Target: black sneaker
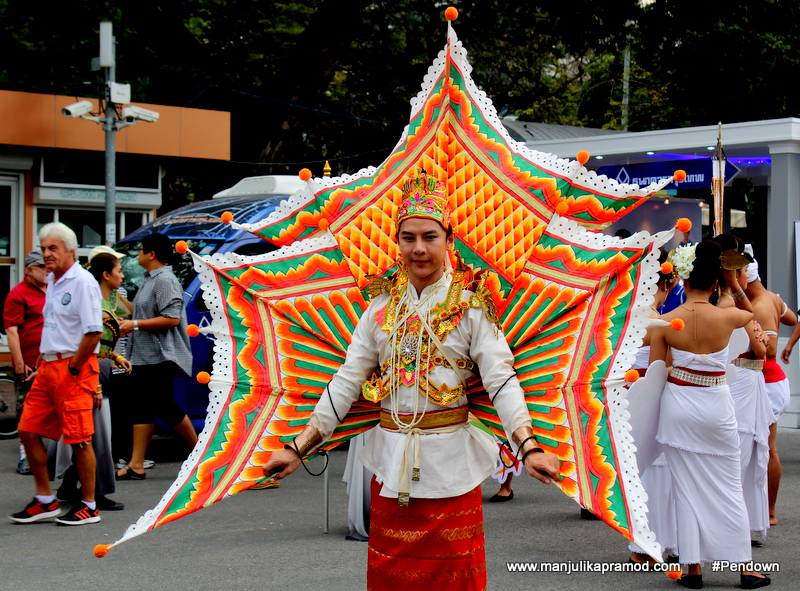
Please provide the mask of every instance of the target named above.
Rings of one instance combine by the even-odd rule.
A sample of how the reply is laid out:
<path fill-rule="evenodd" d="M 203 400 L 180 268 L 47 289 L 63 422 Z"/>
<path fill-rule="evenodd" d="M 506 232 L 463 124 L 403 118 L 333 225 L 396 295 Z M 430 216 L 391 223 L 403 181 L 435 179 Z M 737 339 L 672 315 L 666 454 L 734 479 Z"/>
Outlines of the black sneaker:
<path fill-rule="evenodd" d="M 30 523 L 59 516 L 61 513 L 58 502 L 55 500 L 47 504 L 39 502 L 35 497 L 25 508 L 24 510 L 9 516 L 12 521 L 19 523 Z"/>
<path fill-rule="evenodd" d="M 109 511 L 118 511 L 124 509 L 124 504 L 115 501 L 109 498 L 102 495 L 96 495 L 96 506 L 98 510 Z"/>
<path fill-rule="evenodd" d="M 82 501 L 77 504 L 62 518 L 57 518 L 56 522 L 63 525 L 79 525 L 95 523 L 100 521 L 100 517 L 99 510 L 96 509 L 92 510 Z"/>

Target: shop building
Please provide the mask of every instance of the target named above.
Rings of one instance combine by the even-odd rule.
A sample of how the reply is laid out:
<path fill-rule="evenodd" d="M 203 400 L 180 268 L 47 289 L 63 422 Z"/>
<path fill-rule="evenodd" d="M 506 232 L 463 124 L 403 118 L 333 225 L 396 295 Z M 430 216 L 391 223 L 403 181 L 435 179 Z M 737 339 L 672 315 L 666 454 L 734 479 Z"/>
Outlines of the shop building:
<path fill-rule="evenodd" d="M 75 230 L 79 243 L 79 255 L 86 256 L 92 248 L 104 242 L 105 226 L 105 187 L 104 132 L 101 125 L 78 118 L 68 119 L 62 115 L 61 108 L 81 100 L 90 100 L 97 106 L 97 99 L 7 91 L 0 89 L 0 300 L 4 301 L 9 289 L 23 279 L 24 255 L 38 244 L 38 228 L 52 221 L 61 221 Z M 230 113 L 159 105 L 140 104 L 161 114 L 156 123 L 141 122 L 116 132 L 116 225 L 119 238 L 153 219 L 162 203 L 162 178 L 165 167 L 179 159 L 230 160 Z M 0 338 L 0 365 L 7 365 L 10 359 L 3 332 Z"/>
<path fill-rule="evenodd" d="M 800 118 L 785 118 L 722 125 L 722 142 L 726 158 L 734 167 L 735 176 L 727 178 L 724 228 L 748 237 L 753 244 L 762 279 L 767 288 L 780 294 L 790 307 L 800 308 L 800 261 L 798 233 L 800 226 Z M 692 236 L 692 240 L 713 235 L 709 224 L 708 207 L 711 203 L 711 160 L 718 138 L 718 125 L 640 132 L 602 132 L 596 129 L 584 134 L 577 127 L 568 133 L 551 129 L 557 127 L 512 120 L 504 122 L 514 136 L 531 148 L 566 158 L 574 158 L 580 149 L 589 151 L 588 167 L 617 180 L 644 184 L 679 169 L 695 170 L 686 184 L 671 184 L 667 192 L 650 200 L 659 201 L 658 214 L 664 218 L 654 224 L 659 229 L 668 228 L 674 221 L 670 208 L 688 198 L 705 206 L 703 235 Z M 784 368 L 792 383 L 792 405 L 779 424 L 784 426 L 800 427 L 800 355 L 795 353 L 790 364 Z M 783 327 L 778 351 L 783 349 L 791 330 Z M 631 227 L 634 232 L 643 228 Z"/>

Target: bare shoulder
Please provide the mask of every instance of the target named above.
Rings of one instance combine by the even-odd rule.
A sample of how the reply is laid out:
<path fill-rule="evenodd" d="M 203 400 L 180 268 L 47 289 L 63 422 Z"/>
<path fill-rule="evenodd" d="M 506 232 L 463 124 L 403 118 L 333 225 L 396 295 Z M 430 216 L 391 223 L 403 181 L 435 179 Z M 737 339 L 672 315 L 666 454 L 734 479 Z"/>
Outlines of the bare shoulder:
<path fill-rule="evenodd" d="M 776 313 L 780 316 L 782 315 L 784 309 L 785 303 L 781 297 L 777 294 L 770 291 L 768 293 L 772 298 L 775 308 Z"/>
<path fill-rule="evenodd" d="M 755 318 L 762 326 L 774 328 L 777 324 L 778 320 L 780 316 L 775 299 L 774 294 L 768 292 L 762 297 L 758 297 L 751 301 L 753 307 Z"/>
<path fill-rule="evenodd" d="M 749 311 L 740 309 L 736 307 L 729 307 L 725 308 L 714 308 L 719 311 L 719 315 L 732 323 L 734 328 L 743 327 L 754 318 L 754 314 Z"/>

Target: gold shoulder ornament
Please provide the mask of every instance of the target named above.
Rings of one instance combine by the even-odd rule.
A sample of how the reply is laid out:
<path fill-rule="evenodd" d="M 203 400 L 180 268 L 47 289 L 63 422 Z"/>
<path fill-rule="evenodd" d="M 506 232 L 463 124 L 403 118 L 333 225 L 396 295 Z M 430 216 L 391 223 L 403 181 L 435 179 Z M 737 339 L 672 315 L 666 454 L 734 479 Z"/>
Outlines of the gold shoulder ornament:
<path fill-rule="evenodd" d="M 476 308 L 479 307 L 483 309 L 487 318 L 495 327 L 495 331 L 496 337 L 501 327 L 497 309 L 492 292 L 486 285 L 486 283 L 490 276 L 490 271 L 481 272 L 477 282 L 472 289 L 474 293 L 470 297 L 468 302 L 470 307 Z"/>
<path fill-rule="evenodd" d="M 390 293 L 393 286 L 393 281 L 394 275 L 388 278 L 376 275 L 368 275 L 367 278 L 370 282 L 366 288 L 367 293 L 371 299 L 373 299 L 384 293 Z"/>

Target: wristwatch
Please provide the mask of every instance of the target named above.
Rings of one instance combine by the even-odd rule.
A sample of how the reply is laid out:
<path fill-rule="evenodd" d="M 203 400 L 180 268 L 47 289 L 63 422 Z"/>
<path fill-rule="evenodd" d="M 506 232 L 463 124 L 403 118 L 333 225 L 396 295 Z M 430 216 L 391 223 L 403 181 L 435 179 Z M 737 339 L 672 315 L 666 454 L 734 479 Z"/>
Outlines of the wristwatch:
<path fill-rule="evenodd" d="M 68 365 L 68 369 L 71 375 L 75 377 L 77 377 L 79 375 L 80 371 L 80 369 Z"/>
<path fill-rule="evenodd" d="M 135 331 L 139 331 L 139 327 L 138 320 L 134 320 L 133 323 L 133 330 Z"/>

